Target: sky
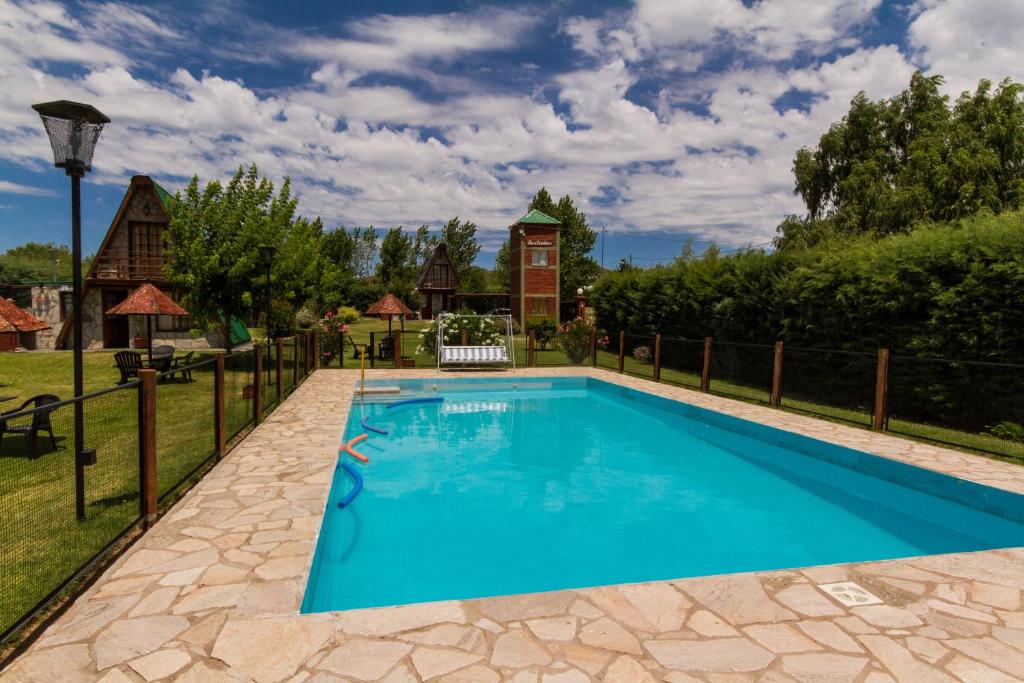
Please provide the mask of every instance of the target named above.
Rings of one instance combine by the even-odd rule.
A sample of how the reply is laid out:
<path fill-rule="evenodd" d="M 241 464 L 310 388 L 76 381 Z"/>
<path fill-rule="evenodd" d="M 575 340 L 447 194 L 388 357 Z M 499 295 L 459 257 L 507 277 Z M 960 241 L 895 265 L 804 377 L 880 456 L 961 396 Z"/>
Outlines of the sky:
<path fill-rule="evenodd" d="M 76 2 L 0 1 L 0 250 L 31 240 L 70 243 L 69 181 L 52 163 L 50 148 L 31 103 L 64 98 L 92 104 L 113 119 L 102 134 L 83 192 L 84 251 L 97 249 L 132 174 L 148 174 L 173 192 L 197 174 L 202 181 L 228 178 L 240 164 L 253 163 L 276 182 L 290 176 L 303 216 L 320 216 L 327 226 L 438 227 L 454 215 L 477 223 L 483 249 L 477 263 L 489 268 L 509 226 L 543 185 L 556 197 L 570 195 L 600 234 L 593 255 L 610 267 L 622 257 L 644 266 L 669 260 L 690 240 L 698 251 L 712 241 L 725 249 L 768 243 L 785 215 L 802 211 L 792 191 L 791 159 L 844 114 L 858 90 L 877 100 L 902 91 L 916 69 L 944 75 L 950 96 L 975 87 L 979 78 L 1024 80 L 1024 0 L 573 0 L 487 3 L 380 0 Z"/>

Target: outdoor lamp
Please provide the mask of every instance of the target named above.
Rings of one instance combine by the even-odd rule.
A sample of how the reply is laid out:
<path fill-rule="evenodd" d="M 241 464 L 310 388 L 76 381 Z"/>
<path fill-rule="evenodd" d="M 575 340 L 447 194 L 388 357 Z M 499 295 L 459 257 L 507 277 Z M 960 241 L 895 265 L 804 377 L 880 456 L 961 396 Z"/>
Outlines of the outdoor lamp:
<path fill-rule="evenodd" d="M 41 118 L 52 148 L 56 167 L 65 169 L 66 175 L 71 177 L 72 224 L 73 310 L 74 398 L 79 399 L 83 394 L 83 359 L 81 247 L 81 209 L 80 180 L 91 169 L 93 154 L 101 132 L 110 119 L 92 106 L 64 100 L 31 105 Z M 74 437 L 76 504 L 76 515 L 79 520 L 85 518 L 84 473 L 84 422 L 82 400 L 76 400 L 74 404 Z"/>
<path fill-rule="evenodd" d="M 269 269 L 271 267 L 276 250 L 276 248 L 272 246 L 260 246 L 258 248 L 261 260 L 264 266 Z"/>

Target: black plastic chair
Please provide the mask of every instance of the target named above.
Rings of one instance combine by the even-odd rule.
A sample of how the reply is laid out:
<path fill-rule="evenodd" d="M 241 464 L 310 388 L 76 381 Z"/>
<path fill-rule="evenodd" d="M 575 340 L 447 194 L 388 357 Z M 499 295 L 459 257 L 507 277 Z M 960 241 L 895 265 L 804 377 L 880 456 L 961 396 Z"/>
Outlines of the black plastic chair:
<path fill-rule="evenodd" d="M 378 359 L 383 360 L 388 360 L 394 358 L 394 338 L 391 336 L 385 336 L 378 344 Z"/>
<path fill-rule="evenodd" d="M 173 358 L 171 366 L 171 374 L 172 378 L 176 372 L 180 372 L 183 379 L 190 381 L 192 380 L 191 369 L 186 367 L 191 364 L 195 352 L 189 352 L 182 356 Z"/>
<path fill-rule="evenodd" d="M 122 351 L 114 354 L 115 363 L 120 373 L 120 377 L 119 384 L 125 384 L 134 378 L 138 378 L 139 374 L 139 370 L 143 367 L 142 357 L 140 353 L 129 351 Z"/>
<path fill-rule="evenodd" d="M 0 446 L 6 433 L 17 434 L 24 434 L 27 438 L 30 458 L 35 459 L 38 455 L 38 432 L 45 432 L 49 434 L 52 447 L 56 450 L 57 446 L 50 418 L 56 407 L 46 408 L 46 406 L 59 403 L 59 396 L 48 394 L 43 394 L 31 398 L 26 401 L 17 409 L 0 413 Z M 30 415 L 25 415 L 14 419 L 28 421 L 28 424 L 11 425 L 2 417 L 23 411 L 30 408 L 37 409 Z"/>

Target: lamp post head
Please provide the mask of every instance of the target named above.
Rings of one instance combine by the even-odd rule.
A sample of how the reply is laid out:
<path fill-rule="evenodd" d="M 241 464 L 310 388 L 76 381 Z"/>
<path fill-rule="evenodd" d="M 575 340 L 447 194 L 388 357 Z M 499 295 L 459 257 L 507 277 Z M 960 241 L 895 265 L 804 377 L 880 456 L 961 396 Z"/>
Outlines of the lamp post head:
<path fill-rule="evenodd" d="M 271 267 L 276 250 L 274 246 L 265 245 L 258 247 L 261 260 L 264 266 L 269 269 Z"/>
<path fill-rule="evenodd" d="M 64 168 L 68 176 L 81 176 L 90 170 L 94 150 L 104 125 L 110 122 L 109 118 L 92 106 L 64 100 L 31 105 L 33 109 L 40 115 L 53 151 L 55 167 Z"/>

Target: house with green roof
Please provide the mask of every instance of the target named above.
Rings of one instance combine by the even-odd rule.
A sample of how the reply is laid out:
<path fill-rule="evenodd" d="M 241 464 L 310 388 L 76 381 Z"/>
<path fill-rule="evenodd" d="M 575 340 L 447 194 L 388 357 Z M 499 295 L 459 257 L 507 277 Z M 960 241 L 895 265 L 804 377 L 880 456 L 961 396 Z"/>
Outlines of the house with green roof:
<path fill-rule="evenodd" d="M 560 258 L 559 237 L 561 226 L 560 221 L 538 210 L 531 210 L 510 226 L 509 250 L 510 258 L 510 305 L 512 317 L 524 327 L 528 327 L 531 321 L 549 319 L 559 323 L 560 300 L 559 271 Z"/>
<path fill-rule="evenodd" d="M 173 287 L 164 273 L 165 257 L 169 220 L 165 207 L 171 194 L 148 176 L 133 176 L 84 280 L 83 287 L 83 341 L 85 348 L 119 348 L 144 347 L 146 343 L 146 322 L 142 317 L 107 315 L 107 311 L 126 299 L 137 288 L 148 281 L 174 299 Z M 154 344 L 188 348 L 204 348 L 223 345 L 222 335 L 215 331 L 199 337 L 190 334 L 191 323 L 187 317 L 157 316 L 153 325 Z M 72 314 L 62 311 L 61 328 L 55 339 L 56 348 L 69 348 L 71 341 Z"/>

